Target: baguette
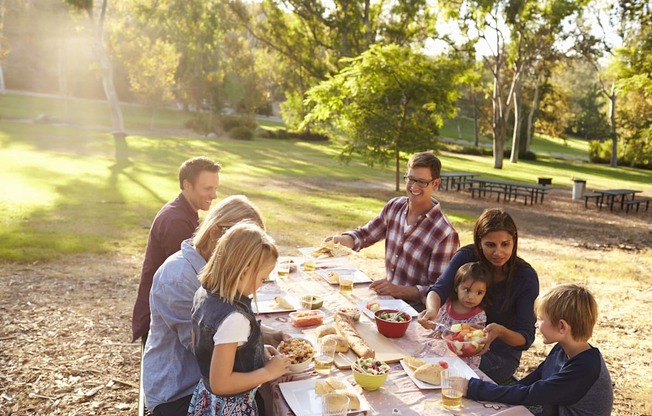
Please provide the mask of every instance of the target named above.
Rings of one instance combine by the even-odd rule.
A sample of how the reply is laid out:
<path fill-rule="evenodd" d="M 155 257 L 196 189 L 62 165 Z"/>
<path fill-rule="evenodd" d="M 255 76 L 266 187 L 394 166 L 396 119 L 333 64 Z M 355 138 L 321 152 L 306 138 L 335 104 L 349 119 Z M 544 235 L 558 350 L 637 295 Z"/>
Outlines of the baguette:
<path fill-rule="evenodd" d="M 340 333 L 346 340 L 357 356 L 364 358 L 375 358 L 375 352 L 360 335 L 353 325 L 350 319 L 346 316 L 339 314 L 334 314 L 334 320 L 338 328 Z"/>

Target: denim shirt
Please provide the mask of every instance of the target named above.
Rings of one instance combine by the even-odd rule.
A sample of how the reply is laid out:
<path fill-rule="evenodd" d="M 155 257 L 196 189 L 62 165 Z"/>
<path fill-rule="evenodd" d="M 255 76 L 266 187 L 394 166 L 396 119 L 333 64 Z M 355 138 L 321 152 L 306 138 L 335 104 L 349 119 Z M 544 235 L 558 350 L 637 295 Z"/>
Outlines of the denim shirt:
<path fill-rule="evenodd" d="M 191 245 L 192 241 L 188 239 L 182 243 L 181 250 L 169 257 L 158 270 L 154 277 L 150 297 L 151 323 L 143 357 L 143 385 L 147 407 L 151 410 L 160 404 L 173 402 L 183 397 L 191 395 L 202 376 L 191 348 L 192 318 L 192 304 L 194 295 L 200 285 L 197 275 L 207 262 Z"/>
<path fill-rule="evenodd" d="M 214 394 L 210 387 L 210 367 L 215 343 L 213 338 L 217 330 L 224 320 L 233 312 L 240 312 L 249 320 L 251 329 L 248 339 L 243 345 L 237 347 L 233 371 L 245 373 L 264 367 L 265 363 L 263 338 L 260 323 L 256 320 L 251 308 L 251 299 L 242 296 L 232 304 L 226 302 L 218 295 L 207 291 L 203 286 L 195 293 L 193 309 L 193 319 L 194 351 L 206 389 Z M 246 393 L 244 391 L 237 394 Z"/>

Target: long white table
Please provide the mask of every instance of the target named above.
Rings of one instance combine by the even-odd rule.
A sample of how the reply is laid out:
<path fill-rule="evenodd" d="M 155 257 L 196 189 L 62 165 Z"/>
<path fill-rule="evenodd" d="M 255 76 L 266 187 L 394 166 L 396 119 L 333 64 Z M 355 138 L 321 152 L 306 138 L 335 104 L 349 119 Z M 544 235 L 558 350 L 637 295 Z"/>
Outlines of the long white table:
<path fill-rule="evenodd" d="M 421 390 L 412 381 L 399 363 L 391 364 L 392 370 L 385 384 L 378 391 L 365 391 L 356 385 L 351 370 L 339 370 L 334 367 L 330 375 L 346 379 L 369 404 L 371 410 L 358 414 L 381 415 L 444 415 L 489 416 L 501 414 L 507 410 L 510 416 L 531 416 L 530 412 L 523 406 L 511 406 L 495 403 L 481 403 L 464 398 L 462 410 L 452 411 L 442 409 L 440 390 Z M 344 296 L 340 294 L 336 285 L 331 285 L 313 272 L 307 273 L 300 270 L 292 273 L 288 277 L 264 284 L 258 293 L 271 294 L 287 293 L 297 298 L 305 294 L 319 295 L 324 298 L 324 306 L 320 309 L 326 313 L 326 322 L 332 319 L 333 312 L 340 306 L 352 306 L 358 301 L 369 301 L 378 299 L 377 294 L 368 288 L 368 284 L 355 284 L 352 296 Z M 403 338 L 392 340 L 409 355 L 444 356 L 455 356 L 447 348 L 443 341 L 431 338 L 432 331 L 425 329 L 414 320 Z M 268 384 L 262 391 L 265 397 L 268 415 L 294 415 L 279 389 L 279 383 L 284 382 L 323 377 L 310 370 L 306 372 L 287 375 L 276 381 Z M 291 327 L 287 313 L 269 313 L 259 316 L 264 324 L 294 334 L 308 333 L 313 327 L 303 329 Z M 360 324 L 375 326 L 374 322 L 362 315 Z M 488 379 L 481 371 L 477 370 L 478 377 Z M 428 344 L 427 350 L 422 346 Z"/>

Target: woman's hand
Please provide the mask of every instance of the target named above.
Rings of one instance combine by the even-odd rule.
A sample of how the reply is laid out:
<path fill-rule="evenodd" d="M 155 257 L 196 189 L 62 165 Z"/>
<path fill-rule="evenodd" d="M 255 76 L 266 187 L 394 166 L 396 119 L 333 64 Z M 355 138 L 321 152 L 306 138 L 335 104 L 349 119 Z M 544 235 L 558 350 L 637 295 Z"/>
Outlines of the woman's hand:
<path fill-rule="evenodd" d="M 271 378 L 269 379 L 273 380 L 285 374 L 289 371 L 290 359 L 286 356 L 280 354 L 273 357 L 267 361 L 265 368 L 269 373 Z"/>
<path fill-rule="evenodd" d="M 418 321 L 424 328 L 428 329 L 432 329 L 437 326 L 436 321 L 437 316 L 437 312 L 429 310 L 430 309 L 426 309 L 418 314 Z"/>
<path fill-rule="evenodd" d="M 490 323 L 492 324 L 487 325 L 484 330 L 485 334 L 485 338 L 479 342 L 484 343 L 484 348 L 476 355 L 482 355 L 490 350 L 490 344 L 496 339 L 502 337 L 506 329 L 505 327 L 499 324 L 495 323 Z"/>

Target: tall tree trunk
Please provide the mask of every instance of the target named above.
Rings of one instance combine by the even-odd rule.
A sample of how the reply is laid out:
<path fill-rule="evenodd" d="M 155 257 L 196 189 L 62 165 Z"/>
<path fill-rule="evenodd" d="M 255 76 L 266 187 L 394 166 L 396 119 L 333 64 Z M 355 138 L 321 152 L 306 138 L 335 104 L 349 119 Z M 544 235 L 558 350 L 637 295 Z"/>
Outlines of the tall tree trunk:
<path fill-rule="evenodd" d="M 531 146 L 534 129 L 533 122 L 534 124 L 534 115 L 538 109 L 540 92 L 540 77 L 537 77 L 535 88 L 534 96 L 532 104 L 530 111 L 528 115 L 528 120 L 526 136 L 527 136 L 526 143 L 526 147 L 523 151 L 529 151 Z"/>
<path fill-rule="evenodd" d="M 475 91 L 472 93 L 473 107 L 474 129 L 474 143 L 475 147 L 479 147 L 479 124 L 478 119 L 479 115 L 478 114 L 477 102 L 476 98 L 477 94 Z"/>
<path fill-rule="evenodd" d="M 521 105 L 521 91 L 520 87 L 513 93 L 514 101 L 514 124 L 510 162 L 513 163 L 517 163 L 518 162 L 520 147 L 520 134 L 522 126 Z"/>
<path fill-rule="evenodd" d="M 115 148 L 115 156 L 116 162 L 124 162 L 128 160 L 128 145 L 126 141 L 126 134 L 124 126 L 124 122 L 119 99 L 113 78 L 113 69 L 109 54 L 104 45 L 103 36 L 103 24 L 106 13 L 107 0 L 102 0 L 101 10 L 94 39 L 94 49 L 98 59 L 101 69 L 103 85 L 104 89 L 111 112 L 112 120 L 112 133 L 114 138 Z"/>
<path fill-rule="evenodd" d="M 499 74 L 500 68 L 497 66 L 496 78 L 494 79 L 493 102 L 493 113 L 492 128 L 494 135 L 493 145 L 494 163 L 494 168 L 498 169 L 502 169 L 504 155 L 503 155 L 505 140 L 506 142 L 506 125 L 503 112 L 504 111 L 499 82 L 500 84 L 500 79 Z"/>
<path fill-rule="evenodd" d="M 611 91 L 609 95 L 610 107 L 610 126 L 612 141 L 612 148 L 610 166 L 613 167 L 617 167 L 617 151 L 618 145 L 616 123 L 616 102 L 615 83 L 613 81 Z"/>

